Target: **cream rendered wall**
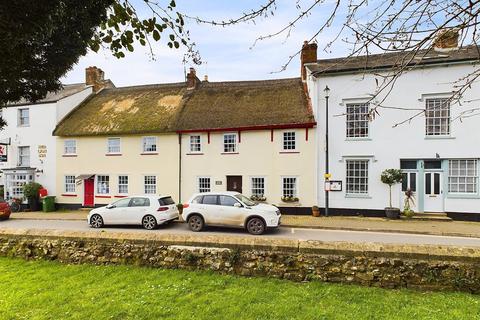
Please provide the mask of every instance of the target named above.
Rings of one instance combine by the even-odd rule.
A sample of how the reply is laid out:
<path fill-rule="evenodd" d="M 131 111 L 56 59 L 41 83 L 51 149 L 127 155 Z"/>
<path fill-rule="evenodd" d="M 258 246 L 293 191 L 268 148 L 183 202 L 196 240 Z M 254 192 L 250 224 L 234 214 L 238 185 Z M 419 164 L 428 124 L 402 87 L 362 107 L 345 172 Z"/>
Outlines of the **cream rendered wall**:
<path fill-rule="evenodd" d="M 242 191 L 244 195 L 251 196 L 251 186 L 250 177 L 255 176 L 265 177 L 267 202 L 273 204 L 285 207 L 290 206 L 309 207 L 316 203 L 315 148 L 315 129 L 310 128 L 308 134 L 308 141 L 306 141 L 306 129 L 274 130 L 274 138 L 272 143 L 270 130 L 254 131 L 241 131 L 241 142 L 237 142 L 237 154 L 223 154 L 223 134 L 228 132 L 216 132 L 210 134 L 210 144 L 206 133 L 183 134 L 182 139 L 182 202 L 187 200 L 197 191 L 197 176 L 207 176 L 211 178 L 211 185 L 212 191 L 225 191 L 227 187 L 226 175 L 242 175 Z M 298 176 L 298 190 L 299 204 L 289 204 L 281 202 L 282 190 L 282 176 Z M 296 131 L 296 141 L 297 153 L 282 153 L 283 131 Z M 201 135 L 202 154 L 196 155 L 189 155 L 189 149 L 190 135 Z M 221 181 L 221 185 L 217 185 L 215 181 Z"/>
<path fill-rule="evenodd" d="M 170 195 L 178 202 L 178 181 L 178 150 L 179 146 L 177 134 L 168 135 L 144 135 L 122 136 L 110 136 L 121 138 L 121 156 L 107 156 L 107 136 L 95 137 L 80 137 L 72 138 L 58 137 L 57 142 L 58 151 L 57 156 L 57 172 L 56 183 L 58 192 L 57 203 L 83 205 L 84 182 L 76 185 L 76 196 L 64 196 L 64 175 L 73 175 L 77 176 L 83 174 L 110 175 L 110 198 L 95 198 L 95 204 L 107 204 L 115 200 L 115 196 L 118 196 L 118 175 L 129 175 L 129 195 L 140 195 L 144 193 L 143 184 L 145 175 L 157 175 L 157 194 Z M 157 154 L 142 155 L 142 136 L 157 136 Z M 64 140 L 75 139 L 77 146 L 77 157 L 72 157 L 63 156 Z M 96 182 L 95 184 L 95 195 L 96 193 Z"/>

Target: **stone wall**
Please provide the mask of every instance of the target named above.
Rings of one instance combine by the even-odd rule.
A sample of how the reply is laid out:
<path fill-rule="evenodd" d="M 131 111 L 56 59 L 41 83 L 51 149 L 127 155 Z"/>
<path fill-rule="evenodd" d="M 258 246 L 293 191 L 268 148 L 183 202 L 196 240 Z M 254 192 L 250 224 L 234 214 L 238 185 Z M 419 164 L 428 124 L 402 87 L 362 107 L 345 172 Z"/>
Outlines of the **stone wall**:
<path fill-rule="evenodd" d="M 432 290 L 457 290 L 480 293 L 480 254 L 478 249 L 429 246 L 402 246 L 371 244 L 324 243 L 313 241 L 283 240 L 271 240 L 267 238 L 243 237 L 216 238 L 212 236 L 157 235 L 88 233 L 58 232 L 34 231 L 11 232 L 0 230 L 0 256 L 17 257 L 32 259 L 57 260 L 64 263 L 121 264 L 177 269 L 200 270 L 211 270 L 226 274 L 236 274 L 246 276 L 265 276 L 300 281 L 317 280 L 331 282 L 351 283 L 389 288 L 410 288 Z"/>

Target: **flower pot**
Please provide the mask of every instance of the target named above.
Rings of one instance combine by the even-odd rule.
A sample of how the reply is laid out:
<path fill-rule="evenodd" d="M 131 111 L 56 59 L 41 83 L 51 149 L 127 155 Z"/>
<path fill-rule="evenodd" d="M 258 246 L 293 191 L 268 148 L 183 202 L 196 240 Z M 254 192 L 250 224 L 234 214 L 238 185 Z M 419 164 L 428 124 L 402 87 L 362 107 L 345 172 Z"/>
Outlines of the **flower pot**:
<path fill-rule="evenodd" d="M 398 208 L 392 208 L 386 207 L 388 208 L 385 208 L 386 217 L 389 219 L 399 219 L 400 217 L 400 209 Z"/>
<path fill-rule="evenodd" d="M 312 207 L 312 215 L 315 217 L 319 217 L 320 215 L 320 211 L 318 207 Z"/>

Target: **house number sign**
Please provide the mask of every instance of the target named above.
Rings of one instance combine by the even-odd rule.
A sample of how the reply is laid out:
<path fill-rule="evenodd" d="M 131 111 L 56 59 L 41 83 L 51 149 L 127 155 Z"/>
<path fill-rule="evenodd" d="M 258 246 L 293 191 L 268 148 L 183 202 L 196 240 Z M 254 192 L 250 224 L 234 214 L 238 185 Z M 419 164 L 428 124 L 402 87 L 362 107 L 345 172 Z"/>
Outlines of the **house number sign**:
<path fill-rule="evenodd" d="M 45 158 L 47 155 L 47 146 L 45 145 L 39 145 L 38 148 L 38 154 L 39 158 Z"/>

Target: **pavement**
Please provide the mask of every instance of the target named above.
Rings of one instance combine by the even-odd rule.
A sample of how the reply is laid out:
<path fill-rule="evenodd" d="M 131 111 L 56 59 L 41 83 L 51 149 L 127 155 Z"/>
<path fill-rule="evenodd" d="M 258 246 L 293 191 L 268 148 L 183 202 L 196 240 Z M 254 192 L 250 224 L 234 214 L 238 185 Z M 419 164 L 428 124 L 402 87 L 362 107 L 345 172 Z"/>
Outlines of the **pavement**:
<path fill-rule="evenodd" d="M 295 228 L 285 226 L 268 232 L 261 238 L 276 240 L 288 239 L 295 240 L 308 240 L 328 242 L 369 243 L 394 244 L 429 245 L 438 245 L 468 247 L 480 247 L 480 238 L 425 235 L 421 235 L 398 233 L 394 233 L 334 230 Z M 90 228 L 86 221 L 72 220 L 40 220 L 18 219 L 12 219 L 0 222 L 0 228 L 6 230 L 54 230 L 59 232 L 64 231 L 73 231 L 82 232 L 89 231 L 113 234 L 117 233 L 130 234 L 149 234 L 156 233 L 172 235 L 186 235 L 193 234 L 185 223 L 174 223 L 152 231 L 145 230 L 139 226 L 122 226 L 118 227 L 112 226 L 108 226 L 101 229 L 94 229 Z M 245 238 L 252 237 L 242 229 L 218 228 L 211 227 L 200 233 L 202 236 L 225 237 L 236 237 L 240 236 Z"/>
<path fill-rule="evenodd" d="M 480 223 L 476 222 L 452 221 L 433 221 L 411 220 L 390 220 L 383 218 L 351 217 L 322 217 L 304 216 L 282 215 L 282 226 L 286 227 L 306 229 L 314 229 L 352 231 L 413 234 L 446 236 L 467 237 L 480 238 Z M 12 213 L 11 219 L 36 220 L 85 221 L 89 211 L 60 211 L 51 213 L 37 212 L 30 212 Z"/>

